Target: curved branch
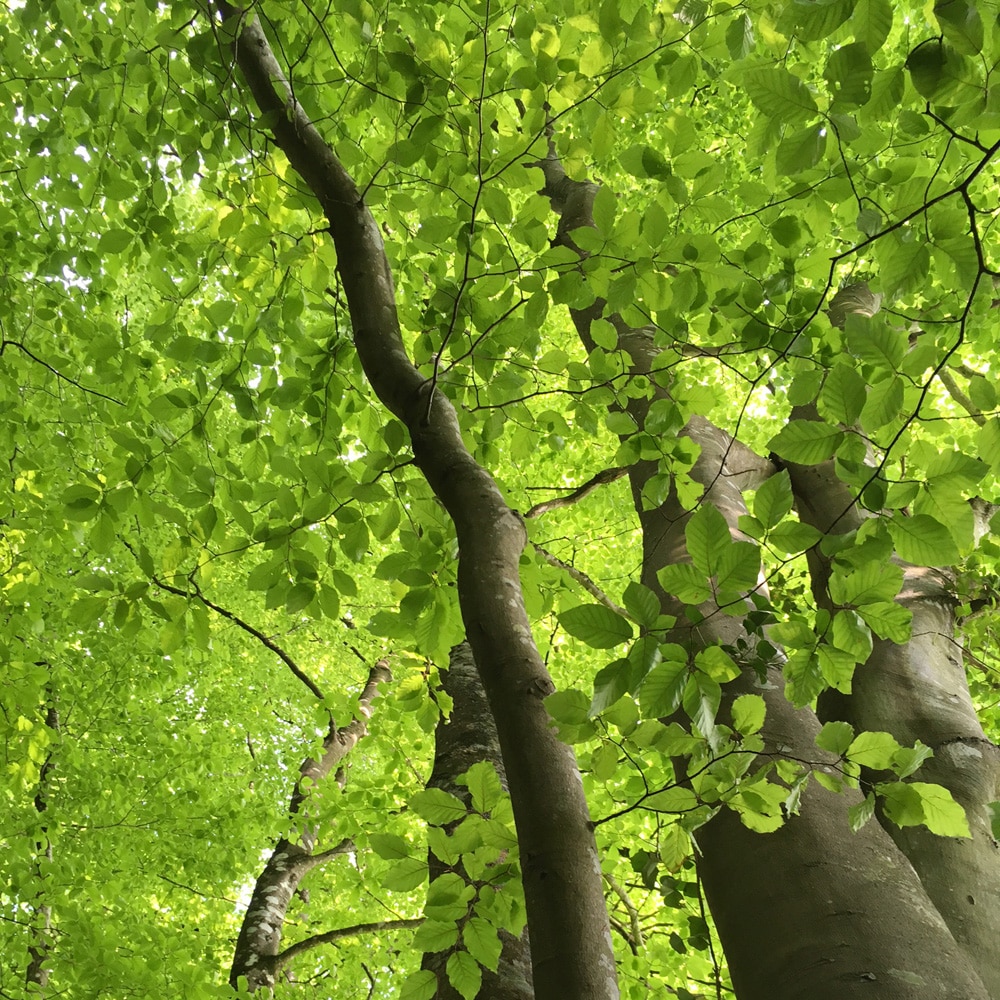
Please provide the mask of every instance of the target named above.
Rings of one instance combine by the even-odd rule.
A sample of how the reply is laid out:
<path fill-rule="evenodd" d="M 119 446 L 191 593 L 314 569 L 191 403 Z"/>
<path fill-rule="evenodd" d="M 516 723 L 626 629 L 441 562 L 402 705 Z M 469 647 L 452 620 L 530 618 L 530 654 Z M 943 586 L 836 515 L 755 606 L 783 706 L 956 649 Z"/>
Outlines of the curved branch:
<path fill-rule="evenodd" d="M 17 348 L 33 361 L 45 368 L 58 378 L 70 384 L 84 392 L 98 397 L 119 405 L 124 405 L 123 401 L 86 386 L 71 377 L 66 375 L 47 362 L 37 356 L 23 344 L 18 341 L 3 339 L 0 343 L 0 357 L 8 346 Z"/>

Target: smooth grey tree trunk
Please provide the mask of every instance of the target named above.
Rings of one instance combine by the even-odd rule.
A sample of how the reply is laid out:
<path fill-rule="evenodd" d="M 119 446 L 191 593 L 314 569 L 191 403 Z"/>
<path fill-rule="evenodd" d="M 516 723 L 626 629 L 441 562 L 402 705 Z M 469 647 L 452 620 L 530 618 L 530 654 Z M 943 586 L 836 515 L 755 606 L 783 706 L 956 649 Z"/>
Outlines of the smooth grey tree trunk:
<path fill-rule="evenodd" d="M 205 11 L 210 19 L 216 10 L 236 42 L 224 59 L 234 58 L 276 142 L 317 199 L 329 223 L 360 362 L 376 396 L 408 429 L 417 465 L 453 520 L 459 544 L 458 595 L 465 628 L 497 728 L 508 778 L 517 831 L 531 941 L 533 986 L 538 1000 L 615 1000 L 618 996 L 617 975 L 596 842 L 574 754 L 553 732 L 543 701 L 555 688 L 531 635 L 519 579 L 519 560 L 527 537 L 522 520 L 507 505 L 493 479 L 467 451 L 452 403 L 411 362 L 401 336 L 392 276 L 378 226 L 355 183 L 295 97 L 256 17 L 219 0 Z M 230 66 L 225 65 L 220 76 L 229 80 Z"/>
<path fill-rule="evenodd" d="M 902 849 L 913 841 L 902 836 L 899 844 L 874 822 L 853 835 L 847 822 L 847 808 L 862 798 L 855 790 L 838 796 L 811 783 L 802 800 L 801 811 L 774 834 L 754 834 L 728 809 L 720 812 L 696 834 L 700 872 L 739 1000 L 829 1000 L 878 996 L 879 1000 L 997 999 L 977 972 L 991 962 L 996 970 L 996 940 L 973 961 L 936 905 L 935 892 L 924 882 Z M 719 643 L 733 649 L 741 639 L 752 649 L 755 639 L 744 630 L 741 619 L 708 602 L 700 607 L 700 623 L 689 625 L 682 604 L 662 589 L 656 575 L 659 568 L 689 561 L 684 531 L 690 516 L 673 489 L 662 505 L 646 510 L 642 501 L 643 486 L 659 471 L 656 463 L 640 462 L 629 471 L 643 538 L 643 583 L 660 595 L 662 610 L 679 618 L 669 638 L 692 652 Z M 690 475 L 705 489 L 701 502 L 716 505 L 734 537 L 740 537 L 737 518 L 746 511 L 742 491 L 756 486 L 774 469 L 704 418 L 693 417 L 681 433 L 700 445 L 700 455 Z M 762 681 L 749 665 L 725 689 L 720 718 L 737 695 L 752 692 L 763 697 L 768 712 L 763 734 L 768 752 L 827 766 L 835 763 L 814 746 L 821 722 L 810 709 L 795 709 L 785 697 L 780 659 L 774 661 Z M 544 190 L 560 217 L 556 242 L 576 250 L 571 232 L 581 226 L 593 226 L 592 207 L 598 185 L 568 178 L 552 146 L 549 157 L 537 164 L 545 176 Z M 657 353 L 651 331 L 629 328 L 617 315 L 609 315 L 634 374 L 649 374 Z M 572 313 L 582 341 L 591 350 L 590 324 L 604 314 L 604 302 L 598 299 L 591 308 Z M 631 399 L 627 409 L 641 429 L 650 400 Z M 919 640 L 892 655 L 906 659 L 918 655 Z M 934 716 L 933 700 L 923 711 Z"/>

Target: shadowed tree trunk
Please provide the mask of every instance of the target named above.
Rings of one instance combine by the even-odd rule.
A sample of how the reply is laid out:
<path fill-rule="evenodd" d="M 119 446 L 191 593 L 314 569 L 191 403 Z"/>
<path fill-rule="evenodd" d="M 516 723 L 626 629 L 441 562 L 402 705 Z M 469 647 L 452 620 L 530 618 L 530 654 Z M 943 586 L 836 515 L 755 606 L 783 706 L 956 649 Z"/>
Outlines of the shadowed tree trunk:
<path fill-rule="evenodd" d="M 466 642 L 452 648 L 448 670 L 442 674 L 442 686 L 454 702 L 450 717 L 439 722 L 436 732 L 434 765 L 427 787 L 442 789 L 468 803 L 471 797 L 468 788 L 456 781 L 473 765 L 482 761 L 492 765 L 505 789 L 506 779 L 496 730 L 470 648 Z M 530 953 L 527 932 L 516 938 L 502 930 L 500 936 L 503 945 L 497 970 L 483 969 L 482 986 L 478 995 L 481 1000 L 532 1000 Z M 436 996 L 440 1000 L 459 1000 L 461 994 L 451 985 L 446 970 L 447 959 L 455 949 L 425 953 L 421 967 L 435 973 L 439 984 Z M 443 875 L 454 872 L 475 886 L 477 895 L 496 891 L 488 881 L 470 879 L 461 861 L 451 865 L 441 860 L 430 850 L 429 861 L 431 882 Z M 444 829 L 449 832 L 457 823 Z"/>
<path fill-rule="evenodd" d="M 52 926 L 52 908 L 46 897 L 45 885 L 48 877 L 47 866 L 53 860 L 53 846 L 47 826 L 41 825 L 39 831 L 41 839 L 36 844 L 35 872 L 41 887 L 34 908 L 33 942 L 29 946 L 29 961 L 24 980 L 34 996 L 45 996 L 51 971 L 47 964 L 52 946 L 51 936 Z M 40 817 L 47 811 L 54 766 L 53 750 L 50 750 L 40 768 L 34 806 Z M 53 740 L 58 736 L 60 728 L 59 714 L 50 691 L 44 722 Z"/>

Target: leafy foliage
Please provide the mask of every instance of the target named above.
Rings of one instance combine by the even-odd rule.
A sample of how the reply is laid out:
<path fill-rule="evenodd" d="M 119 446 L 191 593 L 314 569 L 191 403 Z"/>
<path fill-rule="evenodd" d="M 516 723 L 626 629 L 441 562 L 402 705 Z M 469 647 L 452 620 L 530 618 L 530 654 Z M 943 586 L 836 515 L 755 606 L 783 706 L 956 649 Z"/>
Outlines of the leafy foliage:
<path fill-rule="evenodd" d="M 953 643 L 973 666 L 971 692 L 987 735 L 996 738 L 995 539 L 990 532 L 1000 459 L 996 388 L 1000 30 L 991 4 L 960 2 L 593 3 L 339 4 L 336 12 L 266 1 L 254 6 L 307 110 L 363 191 L 384 235 L 406 345 L 424 378 L 455 405 L 465 442 L 517 511 L 567 495 L 602 469 L 652 467 L 638 502 L 617 479 L 532 517 L 520 572 L 526 607 L 559 690 L 545 701 L 562 739 L 576 746 L 619 925 L 634 929 L 622 954 L 622 992 L 711 990 L 726 981 L 694 871 L 692 836 L 723 808 L 765 834 L 796 813 L 809 782 L 863 791 L 848 820 L 859 829 L 880 811 L 899 827 L 968 838 L 971 826 L 951 793 L 919 770 L 932 754 L 917 734 L 826 723 L 813 761 L 790 761 L 769 750 L 761 696 L 725 693 L 741 672 L 780 672 L 795 707 L 854 690 L 859 665 L 914 636 L 902 564 L 952 574 L 941 599 L 968 619 Z M 4 457 L 1 717 L 5 751 L 0 992 L 19 996 L 39 940 L 64 995 L 233 996 L 222 984 L 262 854 L 279 838 L 301 839 L 305 821 L 287 810 L 297 768 L 353 713 L 370 664 L 391 650 L 396 678 L 341 776 L 312 789 L 308 816 L 323 849 L 355 845 L 307 875 L 290 911 L 287 943 L 335 929 L 363 929 L 296 958 L 278 995 L 342 996 L 343 981 L 411 1000 L 435 995 L 419 952 L 449 950 L 448 980 L 467 999 L 500 960 L 496 930 L 524 919 L 509 900 L 470 911 L 464 885 L 427 883 L 426 844 L 501 884 L 515 877 L 510 809 L 493 771 L 468 772 L 472 805 L 425 787 L 435 725 L 452 709 L 436 682 L 463 630 L 454 528 L 418 469 L 404 425 L 376 402 L 361 365 L 327 222 L 256 112 L 231 65 L 231 27 L 199 4 L 50 5 L 28 0 L 0 9 L 4 37 L 0 451 Z M 704 449 L 681 430 L 706 419 L 774 463 L 735 524 L 692 475 Z M 849 531 L 809 523 L 786 467 L 829 468 L 863 518 Z M 570 180 L 599 182 L 588 224 L 562 244 L 537 164 L 557 156 Z M 642 519 L 672 496 L 684 505 L 683 558 L 654 566 Z M 739 642 L 686 647 L 670 632 L 678 622 L 697 631 L 708 602 L 744 629 Z M 864 285 L 879 307 L 835 309 L 837 294 Z M 623 347 L 624 328 L 650 336 L 646 370 Z M 585 348 L 572 321 L 603 301 Z M 824 599 L 805 580 L 823 563 Z"/>

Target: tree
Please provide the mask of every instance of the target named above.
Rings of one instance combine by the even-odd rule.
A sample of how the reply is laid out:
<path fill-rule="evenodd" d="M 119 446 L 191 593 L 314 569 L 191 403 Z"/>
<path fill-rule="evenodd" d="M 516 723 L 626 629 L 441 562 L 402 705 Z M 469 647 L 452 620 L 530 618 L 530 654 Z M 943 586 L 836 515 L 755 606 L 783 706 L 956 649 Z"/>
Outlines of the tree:
<path fill-rule="evenodd" d="M 3 838 L 3 995 L 330 996 L 605 998 L 664 990 L 679 996 L 796 997 L 1000 998 L 1000 764 L 993 634 L 997 545 L 991 531 L 1000 461 L 995 363 L 996 203 L 1000 121 L 992 75 L 1000 42 L 996 5 L 817 2 L 754 4 L 455 5 L 119 4 L 48 7 L 29 0 L 6 10 L 3 360 L 6 567 L 2 619 L 10 681 L 1 694 L 8 780 Z"/>

